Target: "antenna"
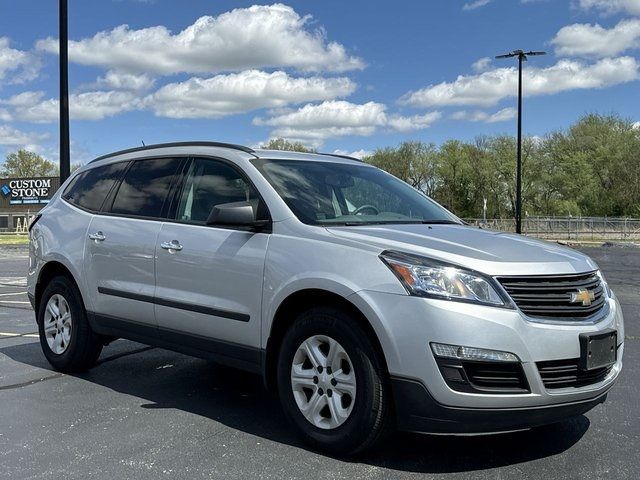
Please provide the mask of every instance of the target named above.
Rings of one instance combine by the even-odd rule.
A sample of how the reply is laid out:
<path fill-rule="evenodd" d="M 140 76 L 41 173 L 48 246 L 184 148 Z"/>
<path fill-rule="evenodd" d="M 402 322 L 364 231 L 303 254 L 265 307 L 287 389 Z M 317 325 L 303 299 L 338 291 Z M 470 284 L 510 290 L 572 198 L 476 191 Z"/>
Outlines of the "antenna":
<path fill-rule="evenodd" d="M 142 146 L 145 147 L 146 146 L 144 140 L 141 140 Z"/>

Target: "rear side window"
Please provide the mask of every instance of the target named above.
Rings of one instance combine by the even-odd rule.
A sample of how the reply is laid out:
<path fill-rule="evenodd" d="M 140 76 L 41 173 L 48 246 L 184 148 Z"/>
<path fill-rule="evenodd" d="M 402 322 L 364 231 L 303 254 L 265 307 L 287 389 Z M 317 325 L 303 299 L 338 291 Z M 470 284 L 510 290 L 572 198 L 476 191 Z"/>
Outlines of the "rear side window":
<path fill-rule="evenodd" d="M 120 178 L 127 165 L 127 162 L 120 162 L 94 168 L 80 174 L 74 178 L 63 194 L 63 198 L 73 204 L 85 209 L 92 211 L 99 211 L 101 208 L 106 197 L 116 181 Z"/>
<path fill-rule="evenodd" d="M 163 206 L 168 194 L 174 176 L 181 162 L 181 159 L 166 158 L 135 161 L 125 175 L 116 194 L 111 210 L 112 213 L 135 216 L 148 217 L 161 217 Z"/>

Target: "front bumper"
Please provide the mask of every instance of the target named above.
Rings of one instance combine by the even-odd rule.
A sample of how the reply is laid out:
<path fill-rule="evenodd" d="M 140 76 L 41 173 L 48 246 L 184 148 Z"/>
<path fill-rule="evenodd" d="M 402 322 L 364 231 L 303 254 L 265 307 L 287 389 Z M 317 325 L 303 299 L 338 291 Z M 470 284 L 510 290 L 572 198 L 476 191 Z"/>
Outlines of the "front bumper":
<path fill-rule="evenodd" d="M 402 430 L 418 432 L 449 434 L 474 434 L 513 431 L 559 422 L 567 418 L 585 413 L 606 400 L 607 393 L 602 393 L 592 399 L 549 406 L 522 408 L 480 409 L 446 407 L 436 402 L 425 387 L 419 382 L 394 376 L 392 383 L 396 412 L 397 427 Z"/>
<path fill-rule="evenodd" d="M 407 414 L 418 423 L 419 416 L 430 420 L 442 414 L 445 424 L 454 425 L 446 419 L 454 412 L 457 419 L 481 417 L 489 419 L 471 430 L 488 431 L 523 428 L 532 424 L 551 423 L 570 415 L 582 413 L 603 401 L 608 391 L 615 382 L 622 368 L 624 327 L 621 309 L 615 297 L 608 299 L 608 314 L 594 323 L 543 323 L 531 321 L 518 310 L 473 305 L 456 302 L 369 291 L 361 291 L 349 297 L 371 321 L 381 342 L 391 377 L 411 382 L 412 388 L 394 381 L 394 394 L 399 405 L 416 405 L 415 400 L 404 402 L 407 390 L 412 390 L 414 398 L 424 398 L 419 403 L 425 406 Z M 514 353 L 520 358 L 529 388 L 528 393 L 500 394 L 459 392 L 450 388 L 444 380 L 429 346 L 430 342 L 468 346 Z M 580 358 L 580 334 L 600 332 L 611 328 L 618 331 L 618 348 L 617 361 L 606 377 L 599 382 L 581 387 L 546 389 L 543 383 L 536 362 Z M 522 425 L 501 425 L 492 412 L 504 419 L 514 416 L 525 420 Z"/>

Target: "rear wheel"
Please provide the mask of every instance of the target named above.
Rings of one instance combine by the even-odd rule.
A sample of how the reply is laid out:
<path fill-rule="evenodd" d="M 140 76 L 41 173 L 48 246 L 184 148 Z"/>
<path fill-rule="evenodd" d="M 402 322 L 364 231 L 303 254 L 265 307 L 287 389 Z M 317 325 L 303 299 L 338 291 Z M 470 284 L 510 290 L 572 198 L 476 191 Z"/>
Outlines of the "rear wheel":
<path fill-rule="evenodd" d="M 369 340 L 367 335 L 347 313 L 337 309 L 321 307 L 312 309 L 300 315 L 284 336 L 279 357 L 278 372 L 278 390 L 286 414 L 309 444 L 317 448 L 337 454 L 346 455 L 369 449 L 383 438 L 390 424 L 389 387 L 382 361 Z"/>
<path fill-rule="evenodd" d="M 94 365 L 101 352 L 103 344 L 102 339 L 91 330 L 79 290 L 75 284 L 66 277 L 59 276 L 52 279 L 45 289 L 41 298 L 37 318 L 41 346 L 45 356 L 51 365 L 58 370 L 71 372 L 85 370 Z"/>

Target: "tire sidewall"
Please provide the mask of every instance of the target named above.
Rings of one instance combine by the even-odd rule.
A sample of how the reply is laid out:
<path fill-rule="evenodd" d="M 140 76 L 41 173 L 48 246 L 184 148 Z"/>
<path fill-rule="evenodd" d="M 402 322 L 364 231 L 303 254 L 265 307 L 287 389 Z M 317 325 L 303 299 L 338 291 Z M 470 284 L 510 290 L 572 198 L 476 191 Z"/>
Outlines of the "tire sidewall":
<path fill-rule="evenodd" d="M 379 414 L 379 393 L 382 374 L 378 357 L 363 331 L 355 325 L 352 319 L 342 311 L 324 308 L 316 308 L 303 313 L 285 335 L 283 341 L 278 360 L 278 392 L 287 417 L 293 422 L 312 443 L 319 447 L 343 454 L 350 454 L 367 439 L 375 425 Z M 330 430 L 322 429 L 309 422 L 301 412 L 294 398 L 291 383 L 291 369 L 293 358 L 298 348 L 305 340 L 314 335 L 324 335 L 330 337 L 340 343 L 350 357 L 356 378 L 356 392 L 353 409 L 348 419 L 340 426 Z"/>
<path fill-rule="evenodd" d="M 80 325 L 86 318 L 84 307 L 76 288 L 65 277 L 56 277 L 48 284 L 43 293 L 40 303 L 37 317 L 37 321 L 39 332 L 39 337 L 42 349 L 49 362 L 58 368 L 64 368 L 72 363 L 74 355 L 78 347 Z M 70 309 L 72 323 L 70 340 L 69 344 L 64 352 L 60 354 L 53 352 L 48 344 L 44 330 L 44 318 L 47 306 L 50 299 L 55 294 L 61 295 L 66 301 Z"/>

